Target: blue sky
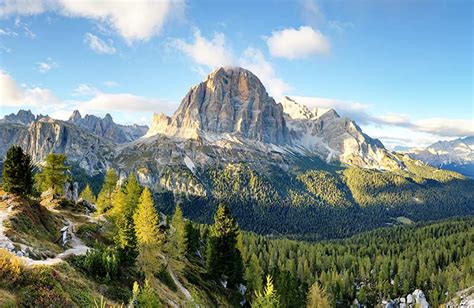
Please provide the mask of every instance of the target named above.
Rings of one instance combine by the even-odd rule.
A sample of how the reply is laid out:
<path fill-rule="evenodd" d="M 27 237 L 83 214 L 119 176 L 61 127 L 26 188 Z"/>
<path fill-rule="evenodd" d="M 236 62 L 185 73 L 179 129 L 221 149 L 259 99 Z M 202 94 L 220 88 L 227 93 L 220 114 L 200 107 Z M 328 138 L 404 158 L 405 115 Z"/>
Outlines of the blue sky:
<path fill-rule="evenodd" d="M 153 112 L 172 113 L 190 87 L 203 79 L 213 68 L 223 65 L 241 65 L 256 73 L 276 100 L 283 95 L 296 96 L 310 106 L 331 107 L 357 121 L 367 133 L 382 140 L 387 145 L 424 145 L 439 139 L 448 139 L 474 134 L 473 79 L 473 1 L 467 1 L 234 1 L 142 1 L 137 5 L 125 2 L 60 0 L 54 1 L 18 1 L 0 0 L 0 67 L 1 73 L 0 116 L 22 108 L 64 119 L 76 108 L 84 112 L 102 115 L 108 112 L 120 123 L 148 122 Z"/>

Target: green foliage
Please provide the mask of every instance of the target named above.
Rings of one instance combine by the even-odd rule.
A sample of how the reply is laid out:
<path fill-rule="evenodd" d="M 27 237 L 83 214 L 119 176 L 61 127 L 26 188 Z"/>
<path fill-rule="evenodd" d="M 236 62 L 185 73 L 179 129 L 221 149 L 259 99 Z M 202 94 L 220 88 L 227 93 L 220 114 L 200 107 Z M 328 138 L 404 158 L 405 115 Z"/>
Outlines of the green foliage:
<path fill-rule="evenodd" d="M 141 288 L 136 280 L 133 285 L 133 294 L 128 307 L 132 308 L 133 307 L 138 307 L 153 308 L 162 306 L 157 295 L 155 291 L 150 284 L 148 280 L 145 280 L 144 286 Z"/>
<path fill-rule="evenodd" d="M 326 204 L 333 206 L 345 207 L 353 205 L 352 204 L 349 191 L 339 178 L 326 171 L 310 170 L 301 174 L 296 178 L 304 184 L 307 191 L 319 198 Z"/>
<path fill-rule="evenodd" d="M 252 254 L 249 260 L 245 269 L 245 279 L 247 288 L 250 294 L 254 294 L 262 289 L 263 285 L 263 271 L 259 263 L 258 257 L 254 254 Z"/>
<path fill-rule="evenodd" d="M 115 189 L 117 185 L 118 177 L 116 173 L 113 169 L 108 169 L 105 178 L 102 188 L 97 198 L 96 206 L 98 214 L 104 213 L 112 207 L 113 201 L 113 194 Z"/>
<path fill-rule="evenodd" d="M 81 192 L 80 197 L 85 200 L 92 204 L 95 204 L 96 202 L 96 197 L 92 191 L 89 185 L 90 184 L 87 184 L 84 190 Z"/>
<path fill-rule="evenodd" d="M 127 181 L 123 186 L 116 189 L 113 194 L 113 206 L 111 215 L 117 227 L 117 234 L 115 239 L 118 246 L 122 249 L 125 254 L 122 255 L 130 257 L 130 262 L 133 262 L 136 254 L 136 233 L 133 215 L 138 205 L 142 189 L 133 173 L 131 173 Z"/>
<path fill-rule="evenodd" d="M 138 263 L 145 275 L 153 274 L 158 271 L 158 264 L 160 249 L 165 236 L 159 229 L 159 219 L 158 214 L 154 205 L 151 193 L 146 187 L 140 196 L 138 206 L 133 216 L 133 221 L 135 229 L 135 235 L 139 252 L 138 259 Z"/>
<path fill-rule="evenodd" d="M 175 231 L 172 237 L 172 240 L 176 254 L 175 254 L 178 259 L 185 254 L 187 249 L 186 228 L 186 223 L 184 220 L 182 210 L 180 205 L 178 204 L 175 209 L 175 212 L 172 218 L 171 223 L 175 230 Z"/>
<path fill-rule="evenodd" d="M 66 173 L 69 169 L 69 167 L 65 165 L 66 157 L 64 154 L 56 154 L 52 153 L 47 156 L 45 160 L 45 164 L 42 169 L 41 172 L 36 175 L 36 180 L 40 191 L 45 191 L 49 189 L 52 189 L 54 193 L 59 194 L 63 193 L 64 186 L 68 178 Z"/>
<path fill-rule="evenodd" d="M 279 303 L 278 294 L 277 294 L 273 284 L 272 277 L 269 275 L 267 275 L 265 288 L 261 291 L 256 291 L 255 294 L 255 299 L 253 303 L 252 302 L 252 307 L 265 308 L 275 308 L 280 307 Z"/>
<path fill-rule="evenodd" d="M 280 306 L 285 307 L 305 307 L 305 299 L 299 301 L 306 285 L 318 284 L 319 288 L 324 290 L 330 305 L 347 306 L 356 298 L 362 303 L 376 303 L 384 299 L 404 296 L 418 288 L 424 291 L 429 302 L 445 302 L 456 292 L 474 284 L 474 269 L 473 265 L 474 255 L 474 218 L 470 217 L 429 224 L 416 224 L 400 227 L 385 228 L 361 234 L 345 240 L 314 243 L 297 242 L 286 239 L 272 239 L 252 234 L 245 234 L 242 253 L 248 269 L 251 256 L 257 256 L 264 272 L 274 275 L 276 288 L 280 298 Z"/>
<path fill-rule="evenodd" d="M 240 282 L 242 281 L 243 271 L 243 267 L 241 254 L 237 247 L 237 238 L 240 231 L 236 222 L 230 213 L 227 207 L 221 204 L 218 208 L 214 217 L 214 223 L 210 228 L 207 251 L 207 266 L 209 274 L 216 279 L 225 279 L 230 287 L 236 286 Z"/>
<path fill-rule="evenodd" d="M 200 244 L 200 233 L 198 229 L 194 227 L 192 223 L 188 220 L 185 225 L 185 235 L 186 251 L 186 255 L 189 257 L 194 257 L 199 249 L 200 247 L 199 242 Z"/>
<path fill-rule="evenodd" d="M 18 146 L 11 146 L 7 152 L 3 165 L 2 175 L 3 179 L 3 189 L 7 192 L 23 196 L 31 195 L 33 188 L 33 172 L 32 174 L 33 167 L 30 156 L 23 152 L 22 148 Z"/>
<path fill-rule="evenodd" d="M 83 256 L 79 256 L 75 257 L 74 263 L 85 272 L 92 277 L 101 281 L 108 282 L 118 276 L 120 263 L 119 256 L 118 252 L 113 247 L 107 246 L 98 246 L 95 248 L 90 250 Z"/>

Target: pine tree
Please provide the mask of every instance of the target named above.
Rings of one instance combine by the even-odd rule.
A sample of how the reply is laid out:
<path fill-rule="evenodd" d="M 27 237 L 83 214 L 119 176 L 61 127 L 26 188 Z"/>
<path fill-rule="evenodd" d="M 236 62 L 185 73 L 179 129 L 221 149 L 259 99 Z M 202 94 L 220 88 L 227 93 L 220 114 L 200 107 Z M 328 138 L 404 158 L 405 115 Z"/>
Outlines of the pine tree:
<path fill-rule="evenodd" d="M 59 194 L 63 193 L 64 186 L 68 178 L 66 173 L 69 169 L 69 167 L 65 165 L 66 157 L 64 154 L 57 154 L 51 153 L 46 157 L 44 166 L 39 174 L 37 174 L 38 185 L 41 191 L 52 189 L 54 193 Z"/>
<path fill-rule="evenodd" d="M 96 206 L 98 214 L 104 213 L 112 207 L 113 193 L 117 185 L 118 178 L 116 173 L 113 169 L 109 169 L 106 174 L 104 182 L 97 198 Z"/>
<path fill-rule="evenodd" d="M 177 205 L 175 209 L 174 215 L 173 215 L 171 223 L 175 230 L 175 232 L 173 235 L 172 240 L 175 247 L 177 256 L 182 256 L 185 254 L 187 246 L 186 243 L 186 229 L 185 231 L 186 224 L 184 220 L 182 210 L 180 205 Z"/>
<path fill-rule="evenodd" d="M 94 194 L 91 189 L 89 184 L 88 183 L 82 192 L 81 191 L 80 197 L 85 200 L 91 204 L 95 204 L 96 202 L 96 198 Z"/>
<path fill-rule="evenodd" d="M 186 255 L 189 257 L 194 257 L 198 251 L 200 247 L 200 233 L 198 229 L 196 229 L 190 221 L 187 221 L 185 225 L 185 233 L 186 251 Z"/>
<path fill-rule="evenodd" d="M 245 278 L 246 284 L 249 290 L 256 291 L 258 291 L 262 289 L 263 283 L 263 271 L 259 263 L 257 256 L 253 253 L 250 258 L 249 262 L 245 270 Z"/>
<path fill-rule="evenodd" d="M 214 224 L 211 226 L 209 235 L 207 251 L 207 265 L 209 274 L 217 279 L 226 279 L 230 287 L 234 286 L 242 281 L 243 271 L 243 265 L 240 251 L 237 248 L 237 238 L 240 232 L 237 223 L 233 217 L 232 217 L 228 208 L 220 204 L 214 217 Z"/>
<path fill-rule="evenodd" d="M 22 148 L 18 146 L 11 146 L 7 152 L 3 167 L 2 175 L 3 177 L 3 189 L 7 192 L 23 196 L 30 195 L 33 190 L 33 167 L 30 156 L 23 152 Z"/>
<path fill-rule="evenodd" d="M 264 289 L 263 292 L 259 291 L 255 291 L 255 299 L 253 303 L 252 302 L 252 307 L 265 308 L 275 308 L 279 307 L 279 303 L 278 294 L 277 294 L 273 284 L 272 277 L 269 275 L 267 275 L 266 280 L 266 284 Z"/>
<path fill-rule="evenodd" d="M 137 245 L 139 253 L 138 262 L 142 270 L 146 275 L 155 273 L 158 268 L 158 255 L 160 247 L 165 237 L 159 229 L 159 217 L 153 202 L 152 196 L 148 188 L 145 188 L 139 199 L 138 206 L 133 216 Z"/>
<path fill-rule="evenodd" d="M 307 298 L 307 307 L 310 308 L 321 308 L 330 307 L 329 302 L 325 292 L 323 288 L 322 289 L 316 281 L 311 287 L 308 293 Z"/>

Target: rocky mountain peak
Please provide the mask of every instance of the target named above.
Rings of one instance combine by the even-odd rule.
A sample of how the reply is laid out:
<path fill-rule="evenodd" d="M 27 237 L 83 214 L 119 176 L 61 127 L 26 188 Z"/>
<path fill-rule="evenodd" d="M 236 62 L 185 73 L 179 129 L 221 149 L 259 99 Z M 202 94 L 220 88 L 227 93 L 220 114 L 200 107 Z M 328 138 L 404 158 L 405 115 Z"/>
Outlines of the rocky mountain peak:
<path fill-rule="evenodd" d="M 74 110 L 72 114 L 69 118 L 68 121 L 75 123 L 80 120 L 82 119 L 82 117 L 79 111 L 80 110 Z"/>
<path fill-rule="evenodd" d="M 17 114 L 12 113 L 8 115 L 5 116 L 3 120 L 5 122 L 13 123 L 17 123 L 25 125 L 27 125 L 31 124 L 31 122 L 35 121 L 37 117 L 30 111 L 32 110 L 24 110 L 22 109 L 17 112 Z M 42 116 L 43 115 L 39 116 L 42 117 Z"/>
<path fill-rule="evenodd" d="M 210 73 L 205 80 L 192 88 L 183 99 L 180 106 L 171 118 L 161 116 L 153 119 L 162 119 L 153 123 L 148 135 L 159 133 L 186 138 L 196 138 L 200 133 L 217 134 L 230 134 L 245 138 L 273 144 L 280 144 L 289 142 L 289 133 L 285 123 L 282 106 L 274 101 L 268 94 L 258 77 L 246 69 L 233 67 L 225 69 L 221 67 Z"/>

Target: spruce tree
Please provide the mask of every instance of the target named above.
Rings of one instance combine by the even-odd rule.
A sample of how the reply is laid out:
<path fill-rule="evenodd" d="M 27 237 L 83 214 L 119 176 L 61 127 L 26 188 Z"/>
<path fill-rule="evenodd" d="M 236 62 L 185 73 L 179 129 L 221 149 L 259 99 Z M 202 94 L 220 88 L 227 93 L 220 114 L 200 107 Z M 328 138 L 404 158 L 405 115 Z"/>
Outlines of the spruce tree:
<path fill-rule="evenodd" d="M 189 257 L 194 257 L 198 251 L 200 247 L 199 242 L 200 244 L 200 233 L 198 229 L 194 227 L 192 223 L 188 220 L 185 225 L 185 233 L 186 251 L 186 255 Z"/>
<path fill-rule="evenodd" d="M 240 232 L 238 225 L 234 218 L 231 215 L 227 207 L 220 204 L 214 217 L 214 224 L 211 226 L 209 235 L 207 251 L 207 265 L 209 274 L 216 279 L 225 279 L 230 287 L 236 286 L 240 282 L 242 282 L 243 270 L 243 265 L 240 251 L 237 248 L 237 238 Z"/>
<path fill-rule="evenodd" d="M 159 229 L 159 217 L 154 204 L 151 193 L 148 188 L 145 188 L 140 196 L 138 206 L 133 216 L 133 220 L 135 228 L 135 234 L 139 253 L 138 258 L 138 263 L 142 270 L 146 275 L 156 273 L 158 269 L 158 254 L 162 243 L 164 239 L 164 235 Z"/>
<path fill-rule="evenodd" d="M 33 167 L 30 156 L 23 152 L 22 148 L 18 146 L 11 146 L 7 152 L 3 167 L 2 175 L 3 177 L 3 189 L 7 192 L 23 196 L 30 195 L 33 190 Z"/>
<path fill-rule="evenodd" d="M 116 172 L 112 169 L 108 169 L 105 178 L 104 182 L 97 198 L 96 208 L 98 213 L 100 214 L 104 213 L 112 207 L 113 193 L 117 185 L 118 178 Z"/>
<path fill-rule="evenodd" d="M 263 271 L 259 263 L 257 256 L 253 253 L 252 254 L 248 264 L 245 270 L 245 279 L 247 287 L 247 288 L 253 292 L 261 290 L 263 285 Z"/>
<path fill-rule="evenodd" d="M 80 197 L 88 202 L 92 204 L 95 204 L 96 202 L 96 198 L 89 184 L 88 183 L 82 192 L 81 191 Z"/>
<path fill-rule="evenodd" d="M 66 157 L 64 154 L 56 154 L 52 153 L 47 156 L 45 160 L 45 164 L 41 172 L 37 175 L 38 185 L 41 191 L 52 189 L 54 193 L 59 194 L 63 193 L 64 186 L 68 178 L 66 173 L 69 169 L 69 167 L 65 165 Z"/>
<path fill-rule="evenodd" d="M 184 220 L 182 210 L 180 205 L 177 204 L 171 223 L 176 232 L 173 234 L 172 241 L 175 247 L 177 257 L 182 256 L 185 254 L 187 246 L 186 239 L 186 229 L 185 231 L 186 223 Z"/>

